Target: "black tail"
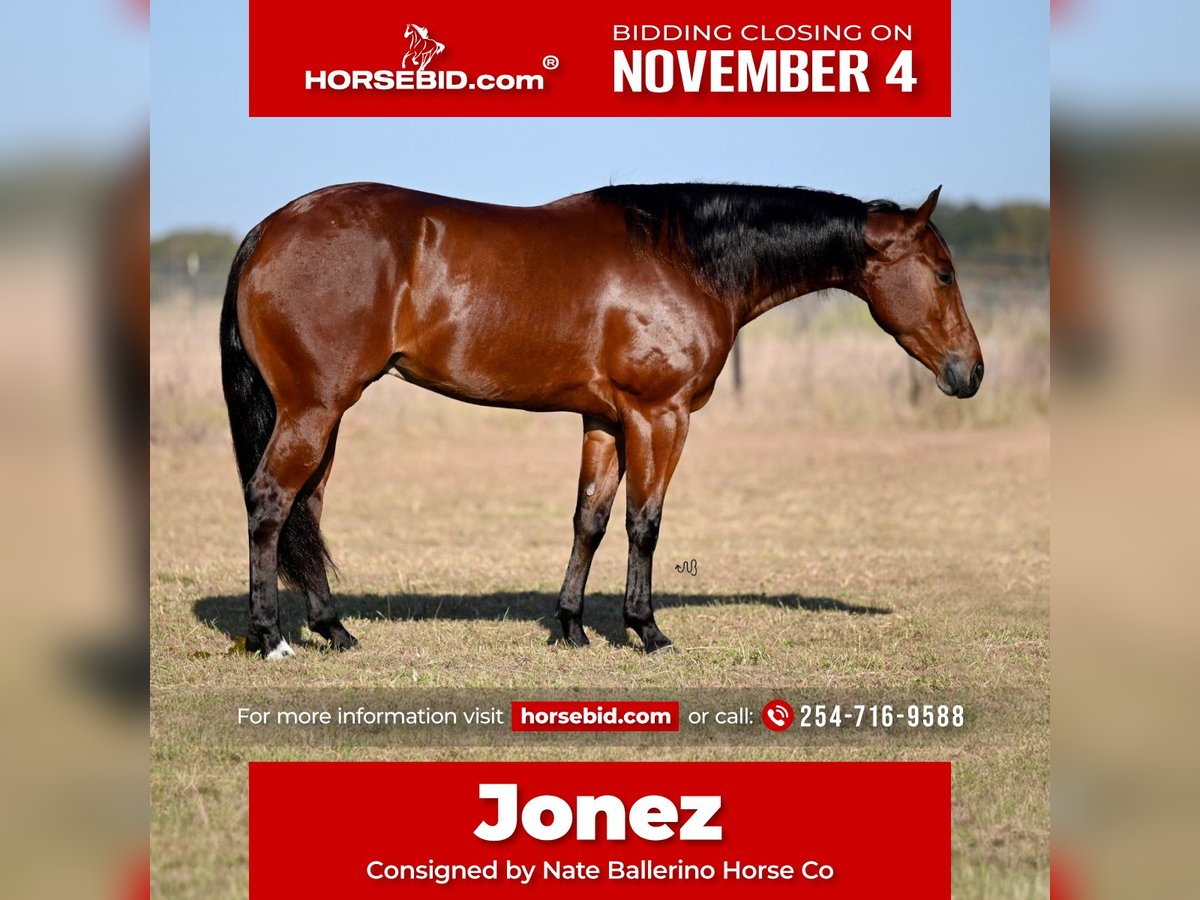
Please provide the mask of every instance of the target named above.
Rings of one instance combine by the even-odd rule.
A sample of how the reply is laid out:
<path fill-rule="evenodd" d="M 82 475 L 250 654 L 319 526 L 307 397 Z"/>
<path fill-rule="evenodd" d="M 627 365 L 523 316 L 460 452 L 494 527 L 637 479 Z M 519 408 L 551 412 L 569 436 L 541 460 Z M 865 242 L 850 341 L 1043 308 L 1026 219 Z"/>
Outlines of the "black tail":
<path fill-rule="evenodd" d="M 237 298 L 239 282 L 244 265 L 257 246 L 261 233 L 261 225 L 249 231 L 235 255 L 228 280 L 221 317 L 220 336 L 223 389 L 229 417 L 237 465 L 244 490 L 257 469 L 273 432 L 276 414 L 274 399 L 261 374 L 244 349 L 237 318 Z M 315 483 L 310 482 L 296 499 L 280 534 L 277 555 L 277 570 L 280 578 L 291 588 L 302 591 L 322 592 L 326 567 L 333 565 L 317 522 L 304 502 Z"/>

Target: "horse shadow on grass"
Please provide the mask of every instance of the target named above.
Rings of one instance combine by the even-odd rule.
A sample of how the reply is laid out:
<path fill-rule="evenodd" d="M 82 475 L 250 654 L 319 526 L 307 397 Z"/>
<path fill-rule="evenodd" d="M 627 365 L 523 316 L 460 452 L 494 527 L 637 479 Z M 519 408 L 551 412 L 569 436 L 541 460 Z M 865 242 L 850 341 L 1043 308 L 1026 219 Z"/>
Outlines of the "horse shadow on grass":
<path fill-rule="evenodd" d="M 546 592 L 496 592 L 484 594 L 335 594 L 339 614 L 353 633 L 355 620 L 416 621 L 534 621 L 547 631 L 547 643 L 557 643 L 562 633 L 554 614 L 557 595 Z M 818 613 L 838 613 L 870 616 L 891 614 L 891 608 L 850 603 L 832 598 L 795 595 L 697 595 L 661 593 L 655 595 L 656 612 L 682 607 L 714 607 L 726 605 L 755 605 Z M 247 595 L 208 596 L 194 602 L 193 612 L 198 620 L 234 639 L 245 634 L 248 615 Z M 586 625 L 615 647 L 632 644 L 623 620 L 621 594 L 589 594 L 585 618 Z M 301 638 L 301 630 L 306 622 L 306 607 L 303 595 L 281 591 L 279 598 L 281 630 L 288 642 L 318 646 Z"/>

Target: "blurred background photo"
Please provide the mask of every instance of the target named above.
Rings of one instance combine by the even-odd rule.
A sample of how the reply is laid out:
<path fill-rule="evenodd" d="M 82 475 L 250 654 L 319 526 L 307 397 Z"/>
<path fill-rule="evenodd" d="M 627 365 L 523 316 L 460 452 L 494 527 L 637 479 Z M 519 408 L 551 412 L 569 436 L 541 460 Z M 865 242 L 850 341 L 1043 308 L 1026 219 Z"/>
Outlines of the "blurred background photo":
<path fill-rule="evenodd" d="M 1152 11 L 1126 0 L 1066 0 L 1056 5 L 1052 28 L 1055 462 L 1054 467 L 1054 845 L 1056 887 L 1064 897 L 1194 897 L 1197 887 L 1193 848 L 1200 833 L 1195 721 L 1178 710 L 1193 707 L 1200 620 L 1196 607 L 1196 510 L 1200 504 L 1198 370 L 1200 256 L 1200 71 L 1190 62 L 1200 11 L 1195 3 L 1163 2 Z"/>
<path fill-rule="evenodd" d="M 1055 774 L 1056 897 L 1192 896 L 1197 804 L 1189 685 L 1194 682 L 1196 450 L 1196 162 L 1200 157 L 1200 85 L 1191 47 L 1199 13 L 1195 4 L 1091 0 L 1056 1 L 1048 38 L 1045 5 L 954 3 L 954 118 L 938 122 L 641 122 L 631 144 L 606 140 L 609 123 L 512 123 L 250 121 L 245 114 L 245 3 L 157 4 L 154 11 L 155 208 L 151 227 L 147 130 L 151 49 L 149 0 L 69 0 L 12 6 L 1 15 L 6 114 L 0 122 L 0 282 L 3 288 L 7 612 L 16 636 L 2 658 L 3 700 L 15 723 L 4 742 L 1 881 L 8 896 L 146 896 L 147 886 L 146 580 L 160 645 L 179 648 L 155 672 L 161 697 L 211 680 L 212 660 L 185 654 L 223 651 L 229 636 L 195 618 L 197 600 L 244 594 L 239 498 L 218 393 L 210 285 L 224 278 L 222 256 L 250 225 L 291 197 L 331 181 L 373 178 L 504 203 L 538 202 L 605 182 L 693 178 L 798 184 L 913 202 L 945 182 L 938 220 L 951 237 L 989 366 L 984 390 L 968 406 L 936 396 L 848 297 L 794 302 L 747 332 L 741 395 L 727 372 L 686 453 L 671 501 L 675 550 L 691 551 L 712 529 L 686 530 L 687 478 L 718 479 L 724 452 L 760 452 L 777 464 L 719 499 L 726 519 L 751 517 L 766 499 L 783 502 L 740 584 L 723 559 L 722 593 L 882 595 L 903 642 L 857 648 L 858 623 L 810 615 L 786 636 L 797 665 L 775 676 L 855 680 L 897 665 L 913 679 L 954 659 L 927 640 L 949 609 L 980 628 L 945 632 L 998 668 L 997 692 L 1019 695 L 1011 739 L 967 759 L 955 788 L 956 896 L 1046 896 L 1043 746 L 1021 737 L 1044 726 L 1046 684 L 1020 684 L 1017 672 L 1041 672 L 1046 654 L 1045 392 L 1036 373 L 1048 365 L 1041 253 L 1003 228 L 979 244 L 949 224 L 961 214 L 996 223 L 1018 210 L 1035 220 L 1048 199 L 1046 80 L 1054 84 Z M 329 527 L 354 591 L 411 597 L 430 585 L 471 597 L 506 584 L 553 593 L 561 559 L 578 434 L 552 417 L 470 411 L 389 383 L 358 416 L 358 444 L 335 473 Z M 244 764 L 187 747 L 179 733 L 154 738 L 157 895 L 245 896 Z M 471 471 L 437 442 L 416 455 L 387 445 L 400 425 L 426 433 L 510 438 L 512 490 L 496 499 L 492 525 L 547 544 L 510 563 L 511 546 L 441 564 L 393 519 L 436 509 L 437 542 L 456 527 L 443 496 L 497 473 Z M 895 471 L 940 505 L 978 488 L 955 521 L 980 554 L 935 598 L 921 599 L 939 550 L 891 541 L 887 532 L 914 512 L 884 484 Z M 693 655 L 702 671 L 757 685 L 777 656 L 727 641 Z M 870 364 L 864 384 L 838 394 L 817 366 L 849 348 Z M 863 543 L 915 566 L 916 591 L 860 561 Z M 598 559 L 595 590 L 616 598 L 620 552 L 608 546 Z M 526 640 L 501 623 L 498 601 L 473 625 L 506 646 Z M 361 677 L 428 675 L 420 658 L 394 657 Z M 792 377 L 790 396 L 771 399 L 754 390 L 769 365 Z M 153 332 L 153 440 L 141 390 L 149 332 Z M 420 474 L 371 502 L 399 456 Z M 860 137 L 905 134 L 886 155 L 862 155 Z M 437 624 L 416 618 L 392 645 L 397 652 Z M 717 604 L 696 611 L 730 627 L 745 620 Z M 146 453 L 160 493 L 146 522 Z M 182 497 L 175 485 L 200 470 L 210 479 Z M 1007 512 L 985 529 L 975 511 L 983 504 Z M 557 443 L 540 458 L 527 455 L 549 432 Z M 712 499 L 696 497 L 694 517 L 713 516 Z M 1014 778 L 1031 782 L 1029 791 L 996 789 Z M 776 531 L 815 519 L 783 540 Z M 862 472 L 880 473 L 864 496 Z"/>
<path fill-rule="evenodd" d="M 908 749 L 844 745 L 805 753 L 803 758 L 953 758 L 955 896 L 1045 897 L 1049 879 L 1049 623 L 1050 165 L 1048 12 L 1040 3 L 960 6 L 954 10 L 953 117 L 938 120 L 248 119 L 244 11 L 227 5 L 174 4 L 155 10 L 150 245 L 151 642 L 155 755 L 151 773 L 155 888 L 173 896 L 235 895 L 245 889 L 245 768 L 202 728 L 204 699 L 321 685 L 331 696 L 357 685 L 396 685 L 412 697 L 438 688 L 777 685 L 809 690 L 916 692 L 970 705 L 981 723 L 970 738 Z M 546 648 L 556 626 L 551 613 L 569 548 L 579 453 L 579 417 L 471 407 L 386 379 L 369 390 L 343 421 L 322 524 L 343 575 L 333 592 L 363 647 L 337 657 L 304 640 L 302 600 L 288 595 L 281 607 L 303 650 L 284 667 L 228 653 L 246 626 L 245 520 L 220 387 L 217 320 L 229 264 L 244 233 L 272 211 L 309 190 L 347 181 L 379 181 L 472 200 L 530 206 L 610 183 L 698 181 L 805 186 L 914 205 L 944 184 L 935 219 L 951 248 L 989 374 L 972 401 L 952 400 L 875 325 L 862 301 L 836 292 L 789 302 L 746 328 L 710 404 L 697 414 L 668 499 L 655 576 L 657 601 L 685 652 L 650 672 L 625 639 L 620 614 L 626 562 L 623 529 L 611 527 L 588 581 L 591 650 L 574 658 Z M 512 748 L 361 748 L 346 745 L 305 751 L 305 758 L 513 758 Z M 699 758 L 763 758 L 761 747 L 688 749 Z M 576 757 L 626 758 L 629 750 L 591 746 Z M 698 575 L 680 574 L 674 563 L 696 559 Z M 620 494 L 611 521 L 624 521 Z"/>
<path fill-rule="evenodd" d="M 2 609 L 13 636 L 0 659 L 0 706 L 5 718 L 0 753 L 0 891 L 10 897 L 129 897 L 145 895 L 148 869 L 147 690 L 148 673 L 147 402 L 149 16 L 147 3 L 67 0 L 61 3 L 8 6 L 0 15 L 0 67 L 6 84 L 0 130 L 0 403 L 5 421 L 0 438 L 0 490 L 6 509 L 0 531 L 6 584 Z"/>

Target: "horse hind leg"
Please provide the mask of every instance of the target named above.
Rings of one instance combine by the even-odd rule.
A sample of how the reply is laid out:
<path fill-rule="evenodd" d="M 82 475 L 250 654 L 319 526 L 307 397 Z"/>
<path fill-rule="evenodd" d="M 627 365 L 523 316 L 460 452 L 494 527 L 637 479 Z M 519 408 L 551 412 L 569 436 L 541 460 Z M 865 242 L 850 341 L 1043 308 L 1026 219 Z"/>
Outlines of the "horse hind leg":
<path fill-rule="evenodd" d="M 278 577 L 299 590 L 327 594 L 326 551 L 317 525 L 306 502 L 296 502 L 325 459 L 329 438 L 340 415 L 319 406 L 298 414 L 279 409 L 272 434 L 259 465 L 245 488 L 250 549 L 250 616 L 246 644 L 268 659 L 282 659 L 295 654 L 281 634 L 278 605 Z"/>
<path fill-rule="evenodd" d="M 624 453 L 619 429 L 600 421 L 585 417 L 582 457 L 574 520 L 574 542 L 556 609 L 556 615 L 562 625 L 563 639 L 568 645 L 580 647 L 589 643 L 582 626 L 585 587 L 594 554 L 604 536 L 615 495 L 624 471 Z"/>
<path fill-rule="evenodd" d="M 326 558 L 319 574 L 319 580 L 317 584 L 305 590 L 307 605 L 307 620 L 309 629 L 329 641 L 333 649 L 340 651 L 349 650 L 357 645 L 358 641 L 343 625 L 339 618 L 329 585 L 328 570 L 331 566 Z M 332 467 L 340 421 L 332 429 L 322 462 L 310 482 L 317 481 L 308 496 L 302 499 L 318 528 L 323 510 L 324 494 Z"/>

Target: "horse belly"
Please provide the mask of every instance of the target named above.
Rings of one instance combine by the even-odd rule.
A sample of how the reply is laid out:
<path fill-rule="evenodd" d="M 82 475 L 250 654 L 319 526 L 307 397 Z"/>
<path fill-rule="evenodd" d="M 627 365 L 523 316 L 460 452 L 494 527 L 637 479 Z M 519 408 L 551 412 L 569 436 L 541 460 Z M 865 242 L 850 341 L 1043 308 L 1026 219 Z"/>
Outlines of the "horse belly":
<path fill-rule="evenodd" d="M 464 402 L 540 411 L 573 411 L 604 416 L 613 409 L 585 334 L 577 330 L 526 323 L 482 314 L 429 323 L 408 341 L 397 356 L 393 366 L 404 380 Z"/>

